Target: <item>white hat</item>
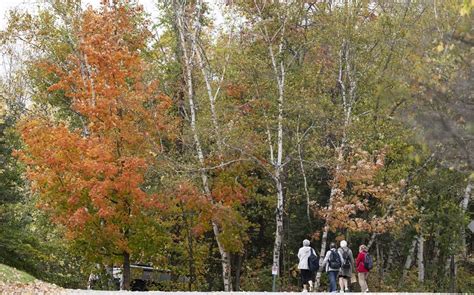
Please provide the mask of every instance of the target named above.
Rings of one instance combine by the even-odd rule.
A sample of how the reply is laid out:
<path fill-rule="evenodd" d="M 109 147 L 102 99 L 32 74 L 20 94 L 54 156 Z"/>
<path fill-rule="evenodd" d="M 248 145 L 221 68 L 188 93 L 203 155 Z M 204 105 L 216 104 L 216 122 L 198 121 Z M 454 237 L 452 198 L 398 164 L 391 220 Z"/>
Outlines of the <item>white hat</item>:
<path fill-rule="evenodd" d="M 310 245 L 310 241 L 306 239 L 304 240 L 303 241 L 303 246 L 309 246 Z"/>
<path fill-rule="evenodd" d="M 347 247 L 347 242 L 344 240 L 343 239 L 340 243 L 340 246 L 343 247 Z"/>

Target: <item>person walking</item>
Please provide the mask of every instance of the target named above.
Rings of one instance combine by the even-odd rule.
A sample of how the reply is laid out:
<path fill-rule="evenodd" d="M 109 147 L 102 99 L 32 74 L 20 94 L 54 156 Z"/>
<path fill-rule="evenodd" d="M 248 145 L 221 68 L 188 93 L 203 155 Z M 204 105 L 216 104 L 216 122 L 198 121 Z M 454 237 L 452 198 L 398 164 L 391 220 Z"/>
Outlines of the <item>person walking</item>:
<path fill-rule="evenodd" d="M 367 283 L 368 273 L 369 275 L 369 269 L 367 269 L 365 264 L 366 260 L 366 256 L 368 256 L 368 250 L 366 246 L 364 245 L 360 245 L 358 255 L 356 259 L 356 263 L 358 275 L 358 279 L 361 290 L 361 292 L 367 292 L 369 291 Z"/>
<path fill-rule="evenodd" d="M 329 292 L 337 292 L 337 282 L 336 284 L 337 277 L 341 269 L 342 265 L 342 257 L 336 249 L 336 244 L 332 241 L 330 244 L 330 249 L 326 253 L 325 257 L 323 261 L 322 267 L 325 267 L 328 274 L 330 284 L 329 285 Z"/>
<path fill-rule="evenodd" d="M 304 246 L 299 249 L 298 254 L 299 261 L 298 268 L 300 271 L 301 278 L 303 286 L 303 292 L 308 292 L 307 288 L 309 284 L 309 291 L 312 292 L 313 290 L 313 282 L 314 272 L 310 268 L 309 262 L 308 260 L 312 253 L 316 255 L 315 251 L 310 245 L 310 241 L 306 239 L 302 241 Z"/>
<path fill-rule="evenodd" d="M 349 292 L 349 283 L 351 279 L 353 271 L 355 273 L 355 266 L 353 254 L 350 248 L 348 248 L 347 243 L 344 239 L 340 243 L 340 247 L 338 250 L 338 252 L 342 258 L 342 264 L 341 269 L 339 273 L 339 284 L 341 292 Z"/>

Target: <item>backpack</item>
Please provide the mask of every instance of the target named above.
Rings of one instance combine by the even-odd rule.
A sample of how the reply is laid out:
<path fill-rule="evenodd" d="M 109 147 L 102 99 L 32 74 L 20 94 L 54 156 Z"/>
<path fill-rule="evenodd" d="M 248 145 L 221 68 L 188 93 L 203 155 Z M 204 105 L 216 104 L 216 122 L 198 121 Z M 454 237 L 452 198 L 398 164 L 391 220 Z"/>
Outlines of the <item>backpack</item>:
<path fill-rule="evenodd" d="M 365 269 L 370 270 L 373 268 L 373 259 L 371 255 L 367 252 L 365 255 L 364 261 L 364 265 Z"/>
<path fill-rule="evenodd" d="M 343 249 L 342 252 L 344 253 L 342 254 L 344 262 L 343 263 L 342 268 L 345 269 L 350 269 L 351 267 L 350 258 L 348 252 L 349 251 L 347 251 Z"/>
<path fill-rule="evenodd" d="M 337 252 L 335 251 L 330 250 L 331 252 L 329 259 L 329 267 L 332 269 L 337 269 L 341 268 L 342 262 L 341 263 L 341 258 Z"/>
<path fill-rule="evenodd" d="M 313 272 L 318 270 L 319 268 L 319 257 L 314 253 L 314 249 L 311 248 L 311 252 L 309 257 L 308 258 L 308 266 L 309 270 Z"/>

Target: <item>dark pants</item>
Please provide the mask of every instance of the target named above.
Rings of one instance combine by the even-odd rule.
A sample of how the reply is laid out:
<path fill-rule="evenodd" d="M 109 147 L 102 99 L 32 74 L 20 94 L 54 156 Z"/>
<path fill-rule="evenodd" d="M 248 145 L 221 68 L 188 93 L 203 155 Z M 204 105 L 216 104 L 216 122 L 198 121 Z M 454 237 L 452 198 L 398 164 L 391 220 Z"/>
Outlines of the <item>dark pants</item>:
<path fill-rule="evenodd" d="M 302 284 L 304 285 L 308 284 L 308 281 L 313 281 L 313 276 L 314 276 L 312 271 L 305 269 L 301 269 L 301 276 Z"/>
<path fill-rule="evenodd" d="M 329 283 L 329 292 L 336 292 L 337 290 L 337 278 L 339 271 L 328 271 Z"/>

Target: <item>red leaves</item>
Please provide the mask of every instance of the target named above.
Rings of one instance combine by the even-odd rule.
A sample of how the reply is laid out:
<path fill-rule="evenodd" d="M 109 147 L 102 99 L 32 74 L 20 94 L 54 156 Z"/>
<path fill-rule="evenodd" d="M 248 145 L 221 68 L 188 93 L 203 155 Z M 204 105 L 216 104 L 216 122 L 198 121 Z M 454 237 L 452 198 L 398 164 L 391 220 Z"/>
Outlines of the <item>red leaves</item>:
<path fill-rule="evenodd" d="M 212 193 L 211 192 L 213 199 L 217 202 L 222 203 L 229 206 L 235 204 L 239 204 L 245 202 L 246 198 L 246 189 L 239 185 L 227 185 L 223 183 L 217 183 L 214 187 Z"/>
<path fill-rule="evenodd" d="M 376 208 L 382 208 L 399 195 L 399 185 L 390 184 L 386 184 L 378 180 L 378 175 L 384 164 L 384 158 L 385 152 L 375 152 L 375 155 L 371 155 L 367 152 L 359 149 L 356 149 L 345 158 L 343 163 L 339 163 L 336 169 L 334 169 L 334 176 L 331 182 L 332 192 L 330 208 L 319 208 L 318 213 L 323 219 L 326 219 L 331 229 L 343 229 L 348 228 L 354 231 L 383 232 L 387 230 L 394 224 L 394 220 L 388 216 L 378 217 L 374 215 L 369 216 L 368 212 L 377 212 Z"/>
<path fill-rule="evenodd" d="M 81 30 L 76 33 L 79 43 L 77 51 L 68 58 L 66 69 L 52 63 L 42 62 L 35 66 L 56 76 L 59 80 L 47 89 L 52 92 L 63 91 L 70 100 L 73 111 L 81 116 L 81 120 L 84 124 L 81 130 L 71 128 L 67 123 L 35 118 L 21 124 L 21 134 L 27 148 L 18 155 L 28 166 L 28 175 L 40 197 L 40 205 L 51 214 L 54 220 L 67 227 L 68 237 L 85 239 L 92 243 L 112 244 L 119 249 L 129 249 L 127 231 L 140 222 L 155 222 L 155 218 L 146 210 L 158 210 L 164 207 L 158 194 L 149 195 L 141 189 L 149 165 L 150 151 L 156 151 L 155 142 L 160 142 L 160 137 L 166 137 L 173 128 L 173 122 L 168 116 L 171 100 L 157 91 L 157 83 L 144 81 L 146 67 L 140 56 L 140 49 L 144 47 L 149 33 L 134 23 L 138 9 L 118 5 L 112 8 L 104 6 L 100 12 L 89 9 L 84 12 Z"/>
<path fill-rule="evenodd" d="M 80 207 L 75 211 L 69 219 L 68 226 L 73 227 L 74 227 L 78 230 L 83 230 L 84 225 L 85 225 L 90 218 L 91 217 L 86 208 L 82 207 Z"/>

